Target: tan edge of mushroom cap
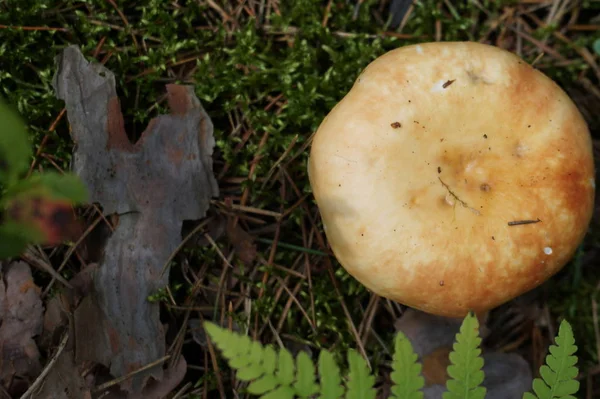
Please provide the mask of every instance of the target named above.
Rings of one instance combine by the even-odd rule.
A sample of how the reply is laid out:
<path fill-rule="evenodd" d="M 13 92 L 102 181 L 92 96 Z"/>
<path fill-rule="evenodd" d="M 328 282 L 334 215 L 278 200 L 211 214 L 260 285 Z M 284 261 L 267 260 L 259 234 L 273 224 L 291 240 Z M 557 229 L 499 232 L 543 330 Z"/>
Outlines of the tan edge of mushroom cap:
<path fill-rule="evenodd" d="M 573 102 L 553 81 L 510 52 L 488 45 L 469 42 L 447 42 L 406 46 L 386 53 L 367 66 L 350 91 L 323 121 L 313 139 L 308 168 L 310 181 L 321 214 L 327 238 L 337 259 L 350 274 L 376 294 L 433 314 L 462 318 L 469 310 L 483 313 L 541 284 L 567 264 L 585 234 L 592 215 L 595 186 L 591 137 L 585 122 Z M 509 222 L 536 221 L 510 226 Z"/>

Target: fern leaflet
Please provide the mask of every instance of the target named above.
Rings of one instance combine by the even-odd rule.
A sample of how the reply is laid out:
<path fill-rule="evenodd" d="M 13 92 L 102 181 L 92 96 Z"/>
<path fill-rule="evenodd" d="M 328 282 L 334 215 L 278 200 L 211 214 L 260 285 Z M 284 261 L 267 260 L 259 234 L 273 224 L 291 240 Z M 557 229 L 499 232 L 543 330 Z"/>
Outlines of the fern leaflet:
<path fill-rule="evenodd" d="M 299 398 L 308 398 L 318 392 L 319 388 L 315 381 L 315 369 L 312 360 L 306 352 L 300 352 L 296 358 L 297 374 L 296 382 L 293 384 Z"/>
<path fill-rule="evenodd" d="M 392 398 L 399 399 L 421 399 L 425 396 L 421 390 L 424 385 L 424 379 L 421 375 L 422 365 L 417 362 L 418 356 L 414 351 L 412 346 L 409 340 L 402 332 L 398 332 L 395 339 L 395 348 L 392 365 L 394 370 L 391 374 L 391 378 L 395 385 L 391 387 Z"/>
<path fill-rule="evenodd" d="M 537 397 L 533 394 L 528 392 L 522 397 L 525 399 L 576 399 L 572 395 L 579 390 L 579 382 L 575 379 L 578 374 L 578 368 L 575 366 L 577 362 L 577 357 L 573 355 L 577 350 L 572 329 L 569 323 L 565 319 L 560 323 L 558 335 L 556 338 L 556 345 L 552 345 L 548 348 L 550 353 L 546 358 L 546 365 L 541 366 L 540 373 L 542 379 L 536 378 L 533 382 L 533 389 Z"/>
<path fill-rule="evenodd" d="M 463 321 L 449 357 L 451 364 L 447 367 L 448 375 L 452 378 L 447 381 L 447 390 L 443 395 L 443 399 L 477 399 L 484 398 L 486 394 L 486 389 L 480 386 L 484 379 L 483 364 L 483 359 L 480 355 L 482 350 L 478 348 L 482 340 L 479 336 L 479 324 L 477 318 L 470 312 Z"/>
<path fill-rule="evenodd" d="M 376 391 L 373 387 L 375 382 L 375 378 L 371 373 L 364 358 L 359 353 L 354 350 L 349 350 L 348 355 L 349 372 L 347 386 L 346 399 L 375 399 Z"/>
<path fill-rule="evenodd" d="M 341 384 L 340 370 L 332 354 L 326 350 L 322 350 L 319 357 L 319 368 L 320 382 L 321 386 L 319 399 L 338 399 L 344 394 L 344 388 Z"/>
<path fill-rule="evenodd" d="M 285 349 L 280 350 L 278 355 L 271 346 L 264 347 L 259 342 L 253 341 L 247 336 L 234 333 L 209 322 L 204 322 L 205 329 L 212 340 L 227 360 L 231 368 L 237 370 L 236 377 L 243 381 L 251 381 L 248 387 L 248 392 L 255 395 L 262 395 L 261 399 L 293 399 L 297 393 L 302 397 L 306 397 L 305 392 L 315 393 L 316 384 L 310 385 L 310 380 L 306 376 L 307 371 L 315 373 L 311 365 L 306 369 L 306 359 L 310 362 L 310 358 L 299 360 L 299 378 L 294 387 L 291 386 L 294 381 L 294 376 L 296 369 L 293 358 L 289 351 Z"/>

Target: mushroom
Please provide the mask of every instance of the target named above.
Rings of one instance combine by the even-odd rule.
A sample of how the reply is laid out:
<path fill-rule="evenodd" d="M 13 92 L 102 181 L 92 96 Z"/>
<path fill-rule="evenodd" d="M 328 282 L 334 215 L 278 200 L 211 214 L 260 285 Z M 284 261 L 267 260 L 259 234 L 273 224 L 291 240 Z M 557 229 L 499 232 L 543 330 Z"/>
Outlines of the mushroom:
<path fill-rule="evenodd" d="M 565 92 L 552 80 L 510 52 L 488 45 L 470 42 L 443 42 L 411 45 L 393 50 L 374 60 L 357 78 L 352 88 L 324 119 L 313 138 L 308 165 L 309 178 L 330 247 L 343 268 L 372 292 L 414 308 L 440 316 L 463 317 L 471 310 L 481 314 L 542 284 L 568 262 L 583 239 L 593 211 L 595 176 L 590 133 L 583 117 Z"/>

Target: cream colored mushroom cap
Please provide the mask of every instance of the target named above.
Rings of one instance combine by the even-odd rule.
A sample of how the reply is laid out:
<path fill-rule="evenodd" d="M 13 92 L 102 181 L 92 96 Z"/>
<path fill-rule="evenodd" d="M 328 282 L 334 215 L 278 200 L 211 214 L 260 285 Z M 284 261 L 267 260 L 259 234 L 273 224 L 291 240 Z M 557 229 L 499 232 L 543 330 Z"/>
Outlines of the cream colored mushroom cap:
<path fill-rule="evenodd" d="M 375 293 L 429 313 L 462 318 L 468 311 L 483 312 L 506 302 L 541 284 L 567 264 L 585 235 L 592 213 L 595 188 L 591 137 L 583 117 L 568 96 L 553 81 L 514 54 L 492 46 L 469 42 L 446 42 L 406 46 L 386 53 L 371 63 L 358 78 L 350 91 L 324 119 L 313 139 L 308 167 L 310 181 L 330 246 L 339 262 L 350 274 Z"/>

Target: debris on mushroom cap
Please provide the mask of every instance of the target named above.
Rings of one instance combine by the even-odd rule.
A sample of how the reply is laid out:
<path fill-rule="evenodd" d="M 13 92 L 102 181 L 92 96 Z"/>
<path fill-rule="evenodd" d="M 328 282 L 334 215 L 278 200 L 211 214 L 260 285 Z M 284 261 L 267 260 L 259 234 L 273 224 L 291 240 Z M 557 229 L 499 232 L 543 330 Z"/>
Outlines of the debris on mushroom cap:
<path fill-rule="evenodd" d="M 343 267 L 365 286 L 380 295 L 433 314 L 462 317 L 470 310 L 485 312 L 541 284 L 569 261 L 585 234 L 592 215 L 594 195 L 594 170 L 591 138 L 587 126 L 573 102 L 557 84 L 512 53 L 489 45 L 469 42 L 445 42 L 408 46 L 393 50 L 373 61 L 360 75 L 351 90 L 327 116 L 314 136 L 308 167 L 310 180 L 332 250 Z"/>

